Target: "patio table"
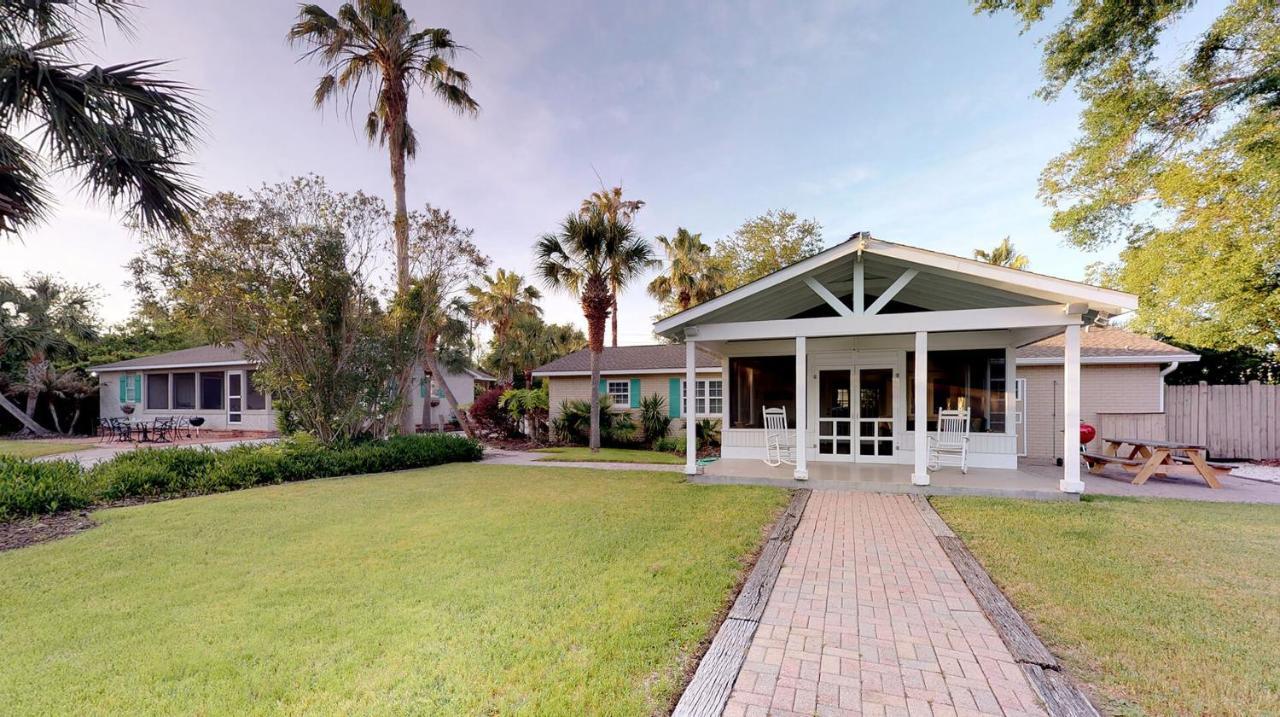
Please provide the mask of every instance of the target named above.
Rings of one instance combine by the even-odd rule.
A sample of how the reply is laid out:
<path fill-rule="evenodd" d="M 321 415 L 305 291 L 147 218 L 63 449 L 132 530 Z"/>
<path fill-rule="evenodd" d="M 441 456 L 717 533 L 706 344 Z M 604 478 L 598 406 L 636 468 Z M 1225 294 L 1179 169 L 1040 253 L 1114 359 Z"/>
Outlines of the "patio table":
<path fill-rule="evenodd" d="M 1167 476 L 1171 469 L 1180 468 L 1175 461 L 1174 452 L 1178 451 L 1185 455 L 1190 464 L 1212 489 L 1222 488 L 1214 470 L 1205 459 L 1206 446 L 1193 443 L 1124 437 L 1105 437 L 1103 439 L 1105 454 L 1119 457 L 1121 448 L 1126 445 L 1131 447 L 1126 458 L 1135 460 L 1140 457 L 1145 460 L 1132 482 L 1133 485 L 1141 485 L 1157 472 Z"/>

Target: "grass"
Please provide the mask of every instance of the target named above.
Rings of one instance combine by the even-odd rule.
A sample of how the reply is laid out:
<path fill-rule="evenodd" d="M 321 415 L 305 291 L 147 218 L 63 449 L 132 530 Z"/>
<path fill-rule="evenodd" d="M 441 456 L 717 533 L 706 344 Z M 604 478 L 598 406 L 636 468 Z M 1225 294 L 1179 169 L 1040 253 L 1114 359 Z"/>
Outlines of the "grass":
<path fill-rule="evenodd" d="M 785 491 L 735 486 L 694 486 L 669 473 L 452 465 L 415 471 L 304 482 L 97 512 L 100 527 L 66 539 L 0 554 L 0 704 L 13 714 L 646 714 L 665 710 L 699 641 L 705 637 L 752 551 L 763 541 L 763 528 L 788 500 Z"/>
<path fill-rule="evenodd" d="M 537 452 L 549 454 L 536 460 L 543 461 L 564 461 L 568 462 L 585 461 L 620 463 L 684 464 L 685 458 L 671 453 L 640 449 L 602 448 L 594 454 L 586 447 L 575 446 L 571 447 L 555 447 L 538 449 Z"/>
<path fill-rule="evenodd" d="M 1280 506 L 1203 503 L 1180 501 L 1093 497 L 1077 504 L 965 498 L 933 498 L 933 503 L 1076 678 L 1088 683 L 1105 706 L 1121 715 L 1280 714 L 1280 518 Z"/>
<path fill-rule="evenodd" d="M 69 452 L 89 447 L 83 442 L 49 439 L 0 439 L 0 455 L 21 458 L 32 458 Z"/>

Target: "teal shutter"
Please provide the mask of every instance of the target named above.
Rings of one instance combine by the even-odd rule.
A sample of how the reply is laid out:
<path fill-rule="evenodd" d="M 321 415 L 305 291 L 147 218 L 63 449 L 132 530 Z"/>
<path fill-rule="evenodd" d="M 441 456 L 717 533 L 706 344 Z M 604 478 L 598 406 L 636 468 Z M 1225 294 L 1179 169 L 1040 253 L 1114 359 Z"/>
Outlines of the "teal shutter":
<path fill-rule="evenodd" d="M 669 394 L 668 398 L 669 408 L 669 415 L 672 419 L 681 417 L 681 379 L 677 378 L 669 378 Z"/>
<path fill-rule="evenodd" d="M 429 377 L 424 376 L 420 381 L 419 390 L 420 398 L 426 398 L 428 389 L 427 387 L 430 380 Z"/>
<path fill-rule="evenodd" d="M 136 402 L 142 402 L 142 374 L 135 374 L 134 379 L 134 393 L 133 400 Z"/>
<path fill-rule="evenodd" d="M 635 409 L 640 408 L 640 379 L 636 378 L 632 378 L 630 381 L 630 408 Z"/>
<path fill-rule="evenodd" d="M 599 392 L 600 396 L 607 396 L 607 379 L 601 379 L 599 383 Z"/>
<path fill-rule="evenodd" d="M 128 399 L 127 391 L 129 378 L 128 374 L 122 374 L 119 380 L 119 402 L 122 404 L 127 403 Z"/>

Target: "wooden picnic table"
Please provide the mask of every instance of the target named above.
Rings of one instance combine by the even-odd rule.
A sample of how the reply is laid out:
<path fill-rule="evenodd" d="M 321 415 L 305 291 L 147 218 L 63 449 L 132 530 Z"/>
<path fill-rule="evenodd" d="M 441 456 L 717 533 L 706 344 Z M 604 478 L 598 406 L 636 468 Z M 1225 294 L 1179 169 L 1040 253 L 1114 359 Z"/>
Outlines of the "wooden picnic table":
<path fill-rule="evenodd" d="M 1205 459 L 1206 447 L 1195 443 L 1124 437 L 1103 437 L 1104 449 L 1107 456 L 1116 457 L 1121 462 L 1135 467 L 1140 464 L 1137 474 L 1132 481 L 1132 485 L 1142 485 L 1154 474 L 1168 475 L 1173 469 L 1184 467 L 1183 462 L 1188 462 L 1210 487 L 1216 489 L 1221 488 L 1215 469 Z M 1130 446 L 1127 457 L 1120 454 L 1123 446 Z M 1140 462 L 1139 457 L 1145 461 Z"/>

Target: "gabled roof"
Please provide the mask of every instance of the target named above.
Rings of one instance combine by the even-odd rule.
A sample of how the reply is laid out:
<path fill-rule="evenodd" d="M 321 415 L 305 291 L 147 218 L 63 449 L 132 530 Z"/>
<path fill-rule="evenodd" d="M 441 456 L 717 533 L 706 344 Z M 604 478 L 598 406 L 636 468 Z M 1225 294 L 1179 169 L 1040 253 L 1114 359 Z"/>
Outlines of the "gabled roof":
<path fill-rule="evenodd" d="M 1090 313 L 1111 316 L 1137 308 L 1135 295 L 1041 274 L 988 264 L 980 261 L 876 239 L 865 233 L 860 233 L 827 250 L 737 288 L 721 296 L 656 322 L 655 332 L 678 338 L 683 328 L 700 324 L 790 318 L 822 305 L 825 301 L 805 284 L 806 280 L 816 280 L 837 296 L 850 294 L 855 261 L 863 261 L 868 296 L 878 295 L 906 270 L 915 269 L 919 275 L 896 294 L 895 301 L 905 311 L 926 311 L 1082 303 L 1087 304 Z"/>
<path fill-rule="evenodd" d="M 1199 361 L 1198 355 L 1148 337 L 1119 328 L 1094 326 L 1085 328 L 1081 335 L 1081 363 L 1101 364 L 1106 363 L 1134 364 Z M 1017 351 L 1018 365 L 1054 365 L 1063 363 L 1065 335 L 1059 334 L 1021 347 Z"/>
<path fill-rule="evenodd" d="M 497 380 L 497 378 L 481 371 L 471 368 L 464 368 L 463 372 L 476 380 L 493 382 Z"/>
<path fill-rule="evenodd" d="M 685 346 L 681 344 L 660 344 L 635 346 L 605 347 L 600 357 L 600 368 L 602 373 L 664 373 L 685 370 Z M 590 350 L 582 349 L 557 359 L 534 370 L 534 376 L 590 374 Z M 705 350 L 698 349 L 696 364 L 699 369 L 720 369 L 721 359 Z"/>
<path fill-rule="evenodd" d="M 135 370 L 181 367 L 197 367 L 253 363 L 245 357 L 244 348 L 242 342 L 234 342 L 229 345 L 207 345 L 131 359 L 90 367 L 94 371 Z"/>

